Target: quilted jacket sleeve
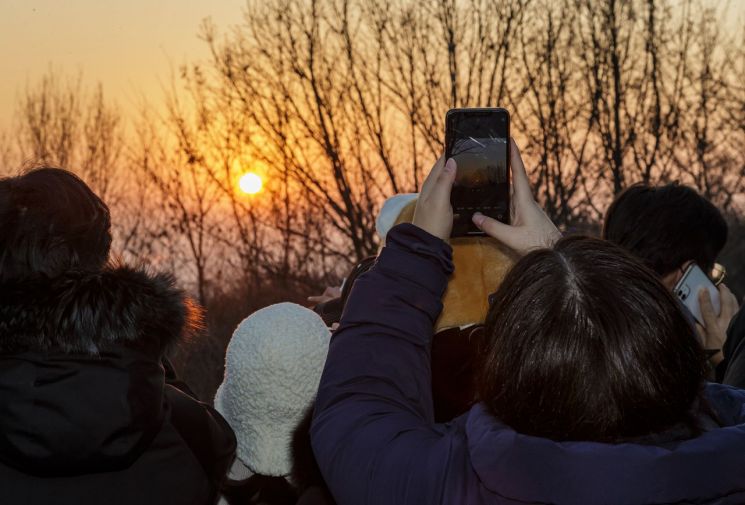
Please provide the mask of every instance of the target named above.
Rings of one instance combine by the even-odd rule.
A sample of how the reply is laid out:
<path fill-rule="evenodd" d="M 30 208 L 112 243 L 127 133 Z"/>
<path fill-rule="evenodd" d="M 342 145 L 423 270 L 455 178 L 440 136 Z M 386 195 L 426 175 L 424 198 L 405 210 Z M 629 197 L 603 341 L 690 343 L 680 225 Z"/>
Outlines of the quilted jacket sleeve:
<path fill-rule="evenodd" d="M 431 392 L 430 347 L 434 323 L 442 308 L 441 298 L 453 268 L 451 247 L 409 223 L 393 228 L 387 238 L 387 244 L 374 267 L 356 282 L 337 331 L 331 341 L 328 357 L 320 385 L 311 433 L 313 449 L 324 477 L 338 503 L 360 504 L 441 503 L 454 438 L 448 425 L 434 424 Z"/>

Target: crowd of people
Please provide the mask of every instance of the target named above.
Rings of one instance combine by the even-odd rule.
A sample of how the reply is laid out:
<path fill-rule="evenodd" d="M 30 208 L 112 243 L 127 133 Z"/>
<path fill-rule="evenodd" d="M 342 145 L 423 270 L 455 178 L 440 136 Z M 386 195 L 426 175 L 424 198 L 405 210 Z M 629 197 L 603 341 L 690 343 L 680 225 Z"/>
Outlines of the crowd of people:
<path fill-rule="evenodd" d="M 450 192 L 457 168 L 453 160 L 437 160 L 418 196 L 413 221 L 392 227 L 379 254 L 357 265 L 341 288 L 328 290 L 313 310 L 285 302 L 252 313 L 238 326 L 227 349 L 225 377 L 214 399 L 198 399 L 176 374 L 168 359 L 170 350 L 203 323 L 200 309 L 169 276 L 110 262 L 110 217 L 107 205 L 70 171 L 46 167 L 0 181 L 0 500 L 9 504 L 426 504 L 744 504 L 745 493 L 745 318 L 716 261 L 727 240 L 727 225 L 720 211 L 693 189 L 679 184 L 633 186 L 617 197 L 607 210 L 601 238 L 562 235 L 536 203 L 518 147 L 511 141 L 513 221 L 508 225 L 477 213 L 472 221 L 486 234 L 512 249 L 519 258 L 490 297 L 486 321 L 474 328 L 434 331 L 452 269 Z M 718 308 L 707 290 L 699 292 L 700 321 L 672 293 L 690 265 L 698 265 L 718 286 Z"/>

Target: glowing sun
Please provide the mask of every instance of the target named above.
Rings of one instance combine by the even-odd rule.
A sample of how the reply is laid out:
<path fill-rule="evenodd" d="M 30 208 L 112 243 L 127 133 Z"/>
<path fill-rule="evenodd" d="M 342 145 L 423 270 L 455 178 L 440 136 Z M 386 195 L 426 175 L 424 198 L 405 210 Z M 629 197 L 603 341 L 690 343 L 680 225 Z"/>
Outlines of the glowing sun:
<path fill-rule="evenodd" d="M 240 178 L 239 182 L 239 186 L 242 191 L 247 194 L 255 194 L 261 191 L 262 187 L 262 179 L 257 175 L 253 173 L 246 173 Z"/>

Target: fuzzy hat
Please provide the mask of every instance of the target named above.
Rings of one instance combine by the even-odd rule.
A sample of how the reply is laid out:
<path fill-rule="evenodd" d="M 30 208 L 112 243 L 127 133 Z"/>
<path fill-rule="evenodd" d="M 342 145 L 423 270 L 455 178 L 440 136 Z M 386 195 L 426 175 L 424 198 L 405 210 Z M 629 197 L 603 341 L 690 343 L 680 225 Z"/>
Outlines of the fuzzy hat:
<path fill-rule="evenodd" d="M 498 288 L 507 272 L 517 259 L 515 253 L 495 239 L 485 236 L 470 236 L 451 238 L 449 242 L 453 249 L 453 259 L 455 270 L 449 281 L 443 300 L 443 310 L 435 326 L 435 331 L 483 323 L 488 311 L 488 296 Z M 392 226 L 405 222 L 412 222 L 418 194 L 398 194 L 388 199 L 384 204 L 376 221 L 377 231 L 382 241 Z"/>
<path fill-rule="evenodd" d="M 224 379 L 215 396 L 215 407 L 228 422 L 237 436 L 237 458 L 254 473 L 269 476 L 285 476 L 290 473 L 292 462 L 290 445 L 293 431 L 302 418 L 305 410 L 315 397 L 327 354 L 330 337 L 330 333 L 322 319 L 312 311 L 293 303 L 281 303 L 261 309 L 242 321 L 236 329 L 227 348 Z"/>

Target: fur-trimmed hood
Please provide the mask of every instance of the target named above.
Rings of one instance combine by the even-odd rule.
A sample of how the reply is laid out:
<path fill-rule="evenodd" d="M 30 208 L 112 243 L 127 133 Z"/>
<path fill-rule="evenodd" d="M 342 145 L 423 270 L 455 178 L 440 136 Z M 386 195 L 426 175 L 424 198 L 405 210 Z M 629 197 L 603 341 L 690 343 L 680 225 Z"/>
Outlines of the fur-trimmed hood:
<path fill-rule="evenodd" d="M 49 477 L 69 476 L 127 469 L 145 451 L 161 428 L 166 414 L 163 397 L 164 377 L 161 358 L 166 349 L 197 321 L 199 313 L 167 275 L 151 275 L 142 270 L 120 267 L 97 272 L 74 272 L 52 279 L 38 279 L 30 282 L 0 285 L 0 444 L 0 462 L 28 474 Z"/>
<path fill-rule="evenodd" d="M 150 274 L 144 270 L 125 267 L 111 267 L 98 272 L 71 272 L 56 278 L 41 278 L 31 281 L 0 285 L 0 354 L 28 351 L 46 352 L 52 350 L 67 353 L 80 353 L 94 355 L 118 345 L 161 354 L 189 331 L 198 326 L 201 314 L 198 308 L 177 288 L 173 276 L 165 274 Z"/>

